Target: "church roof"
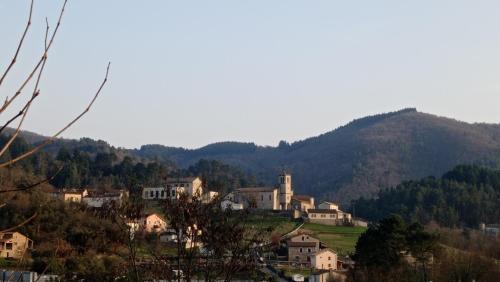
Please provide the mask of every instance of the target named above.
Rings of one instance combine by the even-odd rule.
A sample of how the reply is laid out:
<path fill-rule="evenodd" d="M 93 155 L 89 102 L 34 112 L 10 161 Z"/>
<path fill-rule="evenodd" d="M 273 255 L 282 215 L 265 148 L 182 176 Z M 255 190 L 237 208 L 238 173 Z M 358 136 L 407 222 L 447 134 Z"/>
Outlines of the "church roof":
<path fill-rule="evenodd" d="M 249 187 L 247 188 L 240 188 L 236 189 L 236 191 L 244 193 L 247 192 L 247 193 L 256 192 L 272 192 L 275 190 L 277 190 L 277 188 L 269 187 Z"/>

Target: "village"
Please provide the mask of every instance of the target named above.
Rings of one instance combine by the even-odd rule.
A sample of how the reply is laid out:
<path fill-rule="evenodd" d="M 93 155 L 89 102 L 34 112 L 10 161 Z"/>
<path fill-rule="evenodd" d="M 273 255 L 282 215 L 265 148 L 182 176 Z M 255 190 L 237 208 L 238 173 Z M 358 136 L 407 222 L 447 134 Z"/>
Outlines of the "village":
<path fill-rule="evenodd" d="M 309 282 L 332 277 L 345 277 L 345 273 L 352 262 L 348 251 L 354 249 L 355 239 L 347 249 L 339 248 L 337 242 L 329 237 L 337 235 L 323 232 L 314 232 L 315 228 L 337 230 L 342 230 L 342 233 L 357 236 L 367 227 L 367 222 L 355 218 L 349 213 L 342 211 L 337 204 L 325 200 L 316 206 L 314 197 L 306 195 L 295 195 L 292 183 L 292 175 L 283 171 L 277 178 L 277 185 L 273 187 L 250 187 L 238 188 L 224 195 L 205 188 L 200 177 L 169 178 L 163 187 L 142 187 L 140 195 L 141 200 L 148 206 L 154 207 L 158 202 L 169 199 L 174 201 L 184 194 L 190 197 L 199 197 L 205 204 L 216 200 L 223 210 L 241 211 L 246 210 L 259 217 L 261 222 L 277 222 L 276 226 L 283 225 L 279 232 L 279 247 L 271 253 L 260 253 L 255 258 L 261 265 L 261 271 L 277 277 L 287 277 L 296 281 L 303 281 L 304 277 L 310 277 Z M 50 197 L 64 202 L 68 205 L 82 205 L 90 209 L 98 210 L 113 205 L 121 205 L 129 199 L 129 191 L 121 190 L 104 192 L 87 189 L 66 188 L 49 193 Z M 138 218 L 123 219 L 133 240 L 136 234 L 154 234 L 166 245 L 178 242 L 177 234 L 170 227 L 164 215 L 159 211 L 153 209 Z M 12 260 L 21 260 L 26 253 L 36 248 L 36 243 L 26 236 L 18 232 L 7 232 L 0 234 L 0 257 Z M 186 249 L 196 248 L 203 252 L 203 245 L 191 238 L 200 232 L 195 223 L 181 239 Z"/>

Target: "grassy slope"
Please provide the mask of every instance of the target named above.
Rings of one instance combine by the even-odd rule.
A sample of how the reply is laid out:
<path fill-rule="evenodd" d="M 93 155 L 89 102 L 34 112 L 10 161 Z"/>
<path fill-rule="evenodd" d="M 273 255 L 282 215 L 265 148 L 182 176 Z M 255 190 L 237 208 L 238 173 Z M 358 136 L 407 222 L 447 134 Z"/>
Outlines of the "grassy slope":
<path fill-rule="evenodd" d="M 367 228 L 361 227 L 355 227 L 333 226 L 310 223 L 306 223 L 302 228 L 303 230 L 307 230 L 311 231 L 326 245 L 330 248 L 336 251 L 341 255 L 347 255 L 354 251 L 356 243 L 359 237 Z"/>
<path fill-rule="evenodd" d="M 300 222 L 291 221 L 290 219 L 285 217 L 265 216 L 260 216 L 254 215 L 249 219 L 248 224 L 253 227 L 261 229 L 271 228 L 273 234 L 278 234 L 283 235 L 291 231 L 300 225 Z"/>

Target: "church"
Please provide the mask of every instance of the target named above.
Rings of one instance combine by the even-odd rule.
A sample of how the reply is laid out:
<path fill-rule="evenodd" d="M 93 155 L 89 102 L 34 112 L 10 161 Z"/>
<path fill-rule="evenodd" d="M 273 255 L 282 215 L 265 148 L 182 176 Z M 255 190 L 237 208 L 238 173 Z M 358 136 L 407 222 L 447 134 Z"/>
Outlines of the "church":
<path fill-rule="evenodd" d="M 242 204 L 246 208 L 251 208 L 273 210 L 288 210 L 292 209 L 292 202 L 293 192 L 291 175 L 283 171 L 278 177 L 278 187 L 261 187 L 239 188 L 237 189 L 229 196 L 231 201 Z"/>

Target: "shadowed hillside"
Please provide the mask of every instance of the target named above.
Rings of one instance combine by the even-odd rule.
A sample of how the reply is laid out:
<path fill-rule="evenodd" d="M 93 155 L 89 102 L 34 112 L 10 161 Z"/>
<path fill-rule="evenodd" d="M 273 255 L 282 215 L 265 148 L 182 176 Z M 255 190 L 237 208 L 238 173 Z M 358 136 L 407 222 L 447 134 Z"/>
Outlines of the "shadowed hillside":
<path fill-rule="evenodd" d="M 238 143 L 230 142 L 213 144 L 194 150 L 169 148 L 157 145 L 147 145 L 136 151 L 138 155 L 145 157 L 156 156 L 172 160 L 183 166 L 189 165 L 201 158 L 220 160 L 250 170 L 270 184 L 274 183 L 276 173 L 284 167 L 293 173 L 295 189 L 301 193 L 309 193 L 321 197 L 338 200 L 345 203 L 362 195 L 373 196 L 381 188 L 395 185 L 404 180 L 418 178 L 431 175 L 439 175 L 459 164 L 470 163 L 481 163 L 495 166 L 500 153 L 500 125 L 472 124 L 418 112 L 414 109 L 405 109 L 397 112 L 361 118 L 330 132 L 308 139 L 290 144 L 282 141 L 278 147 L 263 147 L 250 143 Z"/>

